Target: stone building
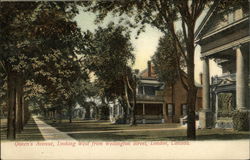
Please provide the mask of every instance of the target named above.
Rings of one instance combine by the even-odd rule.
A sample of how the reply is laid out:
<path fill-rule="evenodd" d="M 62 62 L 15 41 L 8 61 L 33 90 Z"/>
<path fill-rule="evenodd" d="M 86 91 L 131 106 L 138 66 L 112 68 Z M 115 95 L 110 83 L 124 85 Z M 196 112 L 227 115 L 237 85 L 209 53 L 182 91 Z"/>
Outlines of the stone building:
<path fill-rule="evenodd" d="M 246 0 L 246 5 L 234 7 L 230 9 L 231 11 L 220 10 L 217 5 L 212 6 L 198 28 L 196 34 L 196 43 L 201 46 L 201 59 L 203 62 L 203 109 L 200 113 L 201 128 L 221 127 L 232 128 L 232 119 L 230 122 L 230 112 L 234 110 L 244 111 L 242 110 L 249 110 L 249 99 L 250 101 L 249 92 L 249 85 L 250 87 L 249 74 L 250 67 L 249 60 L 250 59 L 249 52 L 249 44 L 250 40 L 249 31 L 249 5 Z M 222 107 L 220 103 L 223 94 L 231 97 L 230 105 L 232 109 L 227 109 L 229 120 L 223 122 L 223 117 L 220 111 Z M 210 78 L 209 60 L 214 60 L 222 69 L 223 74 Z"/>
<path fill-rule="evenodd" d="M 165 83 L 158 80 L 150 61 L 149 60 L 147 69 L 143 70 L 139 75 L 139 84 L 137 88 L 137 94 L 136 117 L 138 122 L 147 123 L 175 123 L 179 122 L 181 118 L 187 115 L 187 104 L 186 106 L 187 93 L 182 84 L 181 80 L 177 80 L 173 87 L 169 87 L 164 84 Z M 197 83 L 198 90 L 197 94 L 196 109 L 197 113 L 202 106 L 202 92 L 201 87 Z"/>

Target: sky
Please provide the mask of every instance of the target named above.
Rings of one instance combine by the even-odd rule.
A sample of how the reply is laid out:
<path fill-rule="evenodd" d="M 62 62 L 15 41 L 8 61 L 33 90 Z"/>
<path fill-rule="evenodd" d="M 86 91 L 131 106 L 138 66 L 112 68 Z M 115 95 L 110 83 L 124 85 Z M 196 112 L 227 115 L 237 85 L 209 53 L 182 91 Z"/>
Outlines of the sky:
<path fill-rule="evenodd" d="M 133 66 L 134 69 L 138 69 L 141 71 L 147 67 L 147 61 L 149 61 L 153 55 L 156 50 L 158 43 L 159 38 L 164 34 L 161 32 L 156 28 L 149 25 L 147 25 L 145 30 L 146 31 L 141 33 L 137 39 L 136 38 L 136 30 L 132 30 L 131 35 L 131 41 L 134 47 L 134 53 L 136 58 L 135 63 Z M 93 13 L 88 12 L 84 12 L 81 10 L 79 14 L 75 17 L 75 19 L 82 31 L 84 31 L 89 30 L 93 32 L 98 26 L 103 26 L 107 25 L 109 22 L 113 22 L 117 23 L 118 17 L 111 16 L 111 15 L 106 18 L 102 24 L 98 24 L 97 26 L 94 22 L 95 18 L 95 14 Z M 200 83 L 200 78 L 199 74 L 202 72 L 202 62 L 200 59 L 200 46 L 197 46 L 195 52 L 195 78 L 196 82 Z M 221 70 L 216 64 L 213 60 L 210 60 L 210 77 L 215 75 L 219 75 L 221 74 Z M 204 12 L 198 20 L 197 23 L 196 27 L 198 26 L 201 21 L 204 17 L 206 13 Z"/>

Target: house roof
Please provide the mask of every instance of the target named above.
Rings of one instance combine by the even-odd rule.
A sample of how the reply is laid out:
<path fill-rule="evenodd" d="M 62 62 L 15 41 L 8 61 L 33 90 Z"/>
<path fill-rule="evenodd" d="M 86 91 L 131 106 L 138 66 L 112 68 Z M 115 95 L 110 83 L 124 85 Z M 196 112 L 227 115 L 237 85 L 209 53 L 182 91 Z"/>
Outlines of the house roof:
<path fill-rule="evenodd" d="M 163 89 L 165 85 L 164 84 L 163 82 L 159 81 L 156 74 L 153 66 L 151 66 L 151 75 L 153 76 L 149 77 L 148 76 L 148 69 L 144 69 L 139 75 L 140 77 L 140 81 L 142 84 L 146 84 L 156 86 L 161 86 L 161 89 Z M 195 86 L 198 87 L 202 87 L 201 83 L 200 85 L 196 80 L 195 82 Z M 187 74 L 183 71 L 182 71 L 184 74 L 185 78 L 187 78 Z"/>
<path fill-rule="evenodd" d="M 199 37 L 200 34 L 204 27 L 212 16 L 216 9 L 217 9 L 218 5 L 218 3 L 222 0 L 219 0 L 214 2 L 204 18 L 203 19 L 196 31 L 195 34 L 195 40 L 198 41 Z"/>

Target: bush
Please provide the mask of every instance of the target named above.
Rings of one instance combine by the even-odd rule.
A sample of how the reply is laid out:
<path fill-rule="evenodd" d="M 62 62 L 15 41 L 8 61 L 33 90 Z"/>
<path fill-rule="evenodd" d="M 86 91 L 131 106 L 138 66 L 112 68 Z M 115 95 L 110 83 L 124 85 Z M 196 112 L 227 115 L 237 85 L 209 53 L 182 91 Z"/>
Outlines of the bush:
<path fill-rule="evenodd" d="M 235 111 L 233 114 L 233 127 L 235 130 L 242 131 L 249 131 L 250 127 L 249 128 L 250 122 L 249 124 L 250 116 L 250 112 L 248 111 Z"/>
<path fill-rule="evenodd" d="M 232 117 L 233 112 L 218 112 L 217 115 L 219 117 Z"/>
<path fill-rule="evenodd" d="M 115 124 L 126 124 L 126 120 L 124 116 L 120 115 L 121 116 L 116 116 L 115 119 Z"/>

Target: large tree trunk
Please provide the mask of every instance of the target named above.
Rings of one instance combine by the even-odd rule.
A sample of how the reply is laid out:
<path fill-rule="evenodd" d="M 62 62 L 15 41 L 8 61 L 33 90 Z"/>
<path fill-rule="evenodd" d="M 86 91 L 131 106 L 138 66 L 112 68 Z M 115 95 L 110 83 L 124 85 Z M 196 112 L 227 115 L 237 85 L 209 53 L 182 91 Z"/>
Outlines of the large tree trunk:
<path fill-rule="evenodd" d="M 123 113 L 123 121 L 125 125 L 127 123 L 128 113 L 128 109 L 127 111 L 128 108 L 126 104 L 126 103 L 125 99 L 120 99 L 119 102 L 122 107 L 124 115 Z"/>
<path fill-rule="evenodd" d="M 171 100 L 173 105 L 171 106 L 173 107 L 172 110 L 172 115 L 170 115 L 171 117 L 171 121 L 174 122 L 174 115 L 173 114 L 175 109 L 174 106 L 175 108 L 174 102 L 175 104 L 174 100 L 175 96 L 174 98 L 174 84 L 171 84 L 171 92 L 172 96 L 171 94 Z"/>
<path fill-rule="evenodd" d="M 187 138 L 190 139 L 196 139 L 196 135 L 195 114 L 195 107 L 196 97 L 197 89 L 194 85 L 192 88 L 191 86 L 189 90 L 188 91 L 188 103 L 187 101 L 188 107 L 188 116 L 187 133 Z"/>
<path fill-rule="evenodd" d="M 55 108 L 53 111 L 53 120 L 56 121 L 57 117 L 57 110 Z"/>
<path fill-rule="evenodd" d="M 7 139 L 15 139 L 16 137 L 16 85 L 15 81 L 17 77 L 16 78 L 16 73 L 12 72 L 9 72 L 8 75 L 7 79 L 7 83 L 8 101 L 8 111 L 7 134 Z"/>
<path fill-rule="evenodd" d="M 72 123 L 72 106 L 70 104 L 68 110 L 69 119 L 69 123 Z"/>
<path fill-rule="evenodd" d="M 20 81 L 18 81 L 17 84 L 16 101 L 17 99 L 16 105 L 17 103 L 16 108 L 16 129 L 17 133 L 20 133 L 23 129 L 23 101 L 22 103 L 23 99 L 23 83 Z"/>
<path fill-rule="evenodd" d="M 187 53 L 187 72 L 188 90 L 188 103 L 187 101 L 188 107 L 188 115 L 187 134 L 187 138 L 190 139 L 196 139 L 196 135 L 195 118 L 195 107 L 196 101 L 197 89 L 195 85 L 194 74 L 194 53 L 195 49 L 194 44 L 194 24 L 192 24 L 190 23 L 188 27 L 188 34 Z"/>
<path fill-rule="evenodd" d="M 24 128 L 25 122 L 25 101 L 24 103 L 25 99 L 23 95 L 22 100 L 22 125 Z M 23 128 L 21 129 L 23 130 Z"/>
<path fill-rule="evenodd" d="M 30 118 L 30 114 L 28 106 L 28 103 L 24 101 L 24 106 L 23 104 L 24 108 L 24 125 L 27 124 L 27 123 Z"/>
<path fill-rule="evenodd" d="M 85 115 L 85 119 L 88 119 L 86 120 L 90 119 L 90 105 L 87 104 L 85 107 L 86 111 Z"/>
<path fill-rule="evenodd" d="M 59 122 L 60 123 L 62 123 L 62 108 L 60 106 L 57 110 L 58 112 L 59 118 L 58 116 Z"/>
<path fill-rule="evenodd" d="M 132 107 L 129 101 L 128 92 L 129 81 L 124 80 L 124 87 L 125 91 L 123 92 L 125 92 L 125 96 L 124 97 L 126 101 L 128 107 L 130 111 L 130 125 L 136 125 L 135 111 L 136 99 L 136 92 L 133 93 L 133 91 L 130 87 L 131 92 L 132 90 L 133 96 L 133 103 L 134 103 Z"/>
<path fill-rule="evenodd" d="M 128 116 L 128 112 L 127 107 L 124 103 L 122 106 L 124 112 L 123 121 L 125 125 L 127 122 Z"/>
<path fill-rule="evenodd" d="M 131 109 L 131 120 L 130 125 L 136 125 L 136 120 L 135 113 L 136 115 L 135 111 L 136 107 L 135 109 L 136 105 L 136 102 L 137 104 L 136 99 L 136 88 L 133 88 L 133 105 Z"/>
<path fill-rule="evenodd" d="M 94 114 L 95 120 L 99 120 L 100 119 L 99 114 L 100 116 L 99 111 L 100 110 L 96 105 L 94 108 Z"/>

